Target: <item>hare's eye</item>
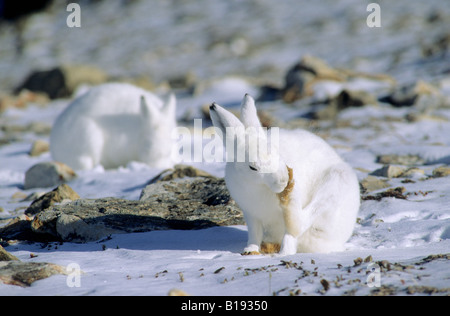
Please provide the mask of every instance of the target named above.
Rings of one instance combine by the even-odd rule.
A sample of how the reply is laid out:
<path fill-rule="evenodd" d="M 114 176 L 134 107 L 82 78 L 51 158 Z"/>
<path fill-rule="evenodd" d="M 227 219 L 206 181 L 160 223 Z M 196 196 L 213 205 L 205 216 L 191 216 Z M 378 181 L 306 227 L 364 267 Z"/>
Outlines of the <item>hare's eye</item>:
<path fill-rule="evenodd" d="M 258 171 L 258 169 L 254 167 L 250 166 L 249 167 L 250 169 L 254 171 Z"/>

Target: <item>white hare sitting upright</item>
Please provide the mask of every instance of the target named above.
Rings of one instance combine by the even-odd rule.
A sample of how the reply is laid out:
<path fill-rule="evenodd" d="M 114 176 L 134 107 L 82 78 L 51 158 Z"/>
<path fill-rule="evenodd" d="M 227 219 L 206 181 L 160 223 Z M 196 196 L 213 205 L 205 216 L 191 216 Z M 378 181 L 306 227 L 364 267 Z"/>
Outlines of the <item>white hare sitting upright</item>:
<path fill-rule="evenodd" d="M 228 111 L 216 104 L 211 105 L 210 112 L 214 126 L 220 130 L 225 145 L 234 139 L 237 143 L 233 148 L 235 161 L 227 162 L 225 180 L 231 195 L 243 211 L 248 228 L 248 243 L 243 254 L 257 254 L 265 251 L 268 245 L 278 245 L 275 249 L 284 255 L 300 252 L 331 252 L 344 250 L 344 244 L 352 234 L 360 204 L 359 184 L 354 172 L 324 140 L 309 132 L 302 130 L 291 131 L 279 129 L 279 140 L 264 132 L 258 119 L 254 101 L 250 96 L 246 95 L 243 101 L 241 111 L 241 121 Z M 267 145 L 270 151 L 259 151 L 255 159 L 251 159 L 250 146 L 252 139 L 261 145 Z M 240 149 L 246 152 L 244 163 L 237 160 L 236 154 Z M 232 130 L 245 128 L 245 134 L 236 133 Z M 252 129 L 259 132 L 250 133 Z"/>
<path fill-rule="evenodd" d="M 114 168 L 125 165 L 131 161 L 140 161 L 157 168 L 166 168 L 172 165 L 171 159 L 172 145 L 171 132 L 176 126 L 176 100 L 172 94 L 165 103 L 155 95 L 142 89 L 129 84 L 121 83 L 108 83 L 93 88 L 83 95 L 74 100 L 57 119 L 52 129 L 50 140 L 51 153 L 54 160 L 62 162 L 77 170 L 84 169 L 91 169 L 100 164 L 106 168 Z"/>

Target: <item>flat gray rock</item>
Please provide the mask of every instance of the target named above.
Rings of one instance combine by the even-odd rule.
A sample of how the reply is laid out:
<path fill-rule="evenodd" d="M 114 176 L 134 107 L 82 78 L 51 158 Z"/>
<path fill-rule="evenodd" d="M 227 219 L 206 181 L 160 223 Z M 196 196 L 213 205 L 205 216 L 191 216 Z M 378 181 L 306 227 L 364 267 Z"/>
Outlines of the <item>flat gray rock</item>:
<path fill-rule="evenodd" d="M 44 236 L 48 239 L 77 242 L 95 241 L 115 233 L 126 233 L 173 229 L 184 230 L 201 229 L 215 226 L 244 225 L 243 214 L 229 194 L 223 179 L 196 177 L 155 183 L 148 186 L 142 192 L 140 201 L 135 201 L 113 198 L 91 199 L 82 199 L 72 202 L 54 206 L 37 214 L 31 222 L 32 235 Z"/>

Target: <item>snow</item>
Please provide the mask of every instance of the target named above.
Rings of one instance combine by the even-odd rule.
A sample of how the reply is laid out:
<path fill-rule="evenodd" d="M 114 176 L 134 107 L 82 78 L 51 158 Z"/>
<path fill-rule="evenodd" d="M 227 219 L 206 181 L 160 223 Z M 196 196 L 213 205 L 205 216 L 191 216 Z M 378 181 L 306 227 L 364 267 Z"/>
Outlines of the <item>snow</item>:
<path fill-rule="evenodd" d="M 110 239 L 86 244 L 64 243 L 49 243 L 49 244 L 19 242 L 6 248 L 23 262 L 52 262 L 66 267 L 75 262 L 83 272 L 80 277 L 81 287 L 70 287 L 67 285 L 68 276 L 54 276 L 37 282 L 28 288 L 0 285 L 0 295 L 166 295 L 174 287 L 193 295 L 287 295 L 301 289 L 297 294 L 320 295 L 324 291 L 320 280 L 325 279 L 331 283 L 327 295 L 355 294 L 368 295 L 372 289 L 365 284 L 369 262 L 355 268 L 353 260 L 371 255 L 374 262 L 388 260 L 389 262 L 413 265 L 429 255 L 450 253 L 450 182 L 447 178 L 416 179 L 415 183 L 401 183 L 402 179 L 390 179 L 391 187 L 404 186 L 409 199 L 383 198 L 381 201 L 363 201 L 354 234 L 347 244 L 347 251 L 332 254 L 299 254 L 280 258 L 279 256 L 241 256 L 240 253 L 247 243 L 246 226 L 218 227 L 198 231 L 157 231 L 113 236 Z M 343 157 L 358 170 L 375 170 L 381 166 L 374 162 L 378 153 L 419 154 L 431 160 L 449 156 L 448 138 L 441 132 L 450 128 L 449 122 L 436 124 L 434 121 L 420 121 L 413 124 L 381 123 L 391 132 L 383 137 L 376 137 L 370 125 L 365 126 L 365 122 L 370 117 L 383 117 L 383 115 L 392 115 L 395 110 L 369 106 L 342 112 L 342 118 L 353 118 L 358 134 L 352 128 L 334 128 L 328 141 L 336 146 Z M 80 171 L 78 178 L 68 184 L 84 198 L 106 197 L 106 196 L 137 199 L 146 182 L 161 171 L 133 161 L 124 167 L 107 171 L 100 167 L 90 171 Z M 0 147 L 0 201 L 4 211 L 0 215 L 3 219 L 15 217 L 31 202 L 20 202 L 11 198 L 15 192 L 20 192 L 26 169 L 38 162 L 52 159 L 48 153 L 36 158 L 28 157 L 30 142 L 20 142 Z M 425 265 L 425 268 L 381 275 L 381 284 L 406 288 L 408 285 L 420 285 L 449 288 L 450 272 L 446 260 L 438 260 Z M 16 121 L 31 122 L 35 118 L 37 109 L 33 107 L 5 113 L 6 117 L 14 116 Z M 42 113 L 37 117 L 50 123 L 62 109 L 59 105 L 38 109 Z M 224 164 L 191 164 L 219 176 L 224 176 Z M 392 135 L 403 133 L 413 144 L 403 145 L 401 139 Z M 435 165 L 422 166 L 426 174 L 423 177 L 430 176 Z M 435 140 L 447 143 L 446 146 L 422 145 Z M 284 265 L 281 261 L 295 263 L 302 267 L 302 270 Z M 367 172 L 357 171 L 360 179 L 367 176 Z M 424 134 L 430 135 L 430 141 L 424 140 Z M 376 135 L 383 135 L 383 131 L 376 131 Z M 23 193 L 30 194 L 35 191 L 30 190 Z M 312 273 L 304 276 L 304 270 Z M 220 91 L 216 91 L 220 99 Z"/>
<path fill-rule="evenodd" d="M 367 286 L 369 261 L 355 267 L 354 259 L 372 257 L 374 262 L 387 261 L 413 267 L 407 269 L 381 272 L 381 286 L 394 288 L 397 295 L 406 295 L 408 286 L 431 286 L 439 289 L 450 288 L 449 260 L 437 259 L 423 264 L 423 259 L 431 255 L 450 253 L 450 178 L 431 178 L 433 169 L 450 161 L 450 109 L 438 109 L 433 114 L 444 120 L 428 118 L 408 123 L 404 119 L 411 109 L 403 108 L 398 109 L 383 104 L 345 110 L 339 116 L 339 121 L 352 123 L 319 129 L 319 133 L 354 167 L 360 180 L 382 166 L 375 161 L 379 154 L 418 155 L 425 160 L 424 175 L 412 178 L 413 182 L 402 183 L 402 179 L 389 179 L 390 188 L 405 187 L 406 200 L 391 198 L 363 201 L 358 217 L 358 222 L 344 252 L 328 254 L 298 254 L 291 256 L 240 256 L 247 240 L 247 226 L 218 227 L 195 231 L 165 231 L 112 235 L 110 239 L 82 244 L 70 243 L 37 243 L 17 242 L 5 248 L 23 262 L 49 262 L 66 266 L 75 263 L 82 271 L 79 288 L 68 286 L 69 277 L 58 275 L 36 282 L 28 288 L 0 284 L 0 296 L 9 295 L 167 295 L 170 289 L 177 288 L 193 295 L 319 295 L 372 294 L 378 289 Z M 47 50 L 57 51 L 57 61 L 75 60 L 79 62 L 94 60 L 111 74 L 136 74 L 141 71 L 155 74 L 156 78 L 169 78 L 184 73 L 193 65 L 198 76 L 211 79 L 194 95 L 178 94 L 178 119 L 192 126 L 192 119 L 200 117 L 201 106 L 214 101 L 228 107 L 236 107 L 245 93 L 257 94 L 257 87 L 240 75 L 246 72 L 250 78 L 267 65 L 276 65 L 275 73 L 281 73 L 305 52 L 305 43 L 310 44 L 309 52 L 326 58 L 333 65 L 354 65 L 366 71 L 390 71 L 391 54 L 396 51 L 405 61 L 391 71 L 400 82 L 409 82 L 419 74 L 432 75 L 437 66 L 409 64 L 417 55 L 417 47 L 402 54 L 398 53 L 417 42 L 414 32 L 395 32 L 387 26 L 388 33 L 366 29 L 343 19 L 333 24 L 325 20 L 344 12 L 346 17 L 366 12 L 353 7 L 354 1 L 338 1 L 334 10 L 319 10 L 315 4 L 291 11 L 292 1 L 268 11 L 269 0 L 254 9 L 271 22 L 270 35 L 262 32 L 261 20 L 253 20 L 241 11 L 226 30 L 217 25 L 208 30 L 208 36 L 194 37 L 215 19 L 223 20 L 222 10 L 232 10 L 216 0 L 203 10 L 197 10 L 202 5 L 192 1 L 180 6 L 179 23 L 169 35 L 159 31 L 178 17 L 164 1 L 157 1 L 150 11 L 146 2 L 140 1 L 136 12 L 157 12 L 161 15 L 159 19 L 128 12 L 136 16 L 135 24 L 115 23 L 114 13 L 124 8 L 99 2 L 101 10 L 84 14 L 82 29 L 91 29 L 88 36 L 81 30 L 61 34 L 45 28 L 50 17 L 37 14 L 29 23 L 33 26 L 27 36 L 49 43 L 49 37 L 58 37 L 53 46 L 39 45 L 37 40 L 27 48 L 26 62 L 12 68 L 11 56 L 5 55 L 0 44 L 1 82 L 6 86 L 16 83 L 31 67 L 52 65 L 55 61 Z M 30 158 L 28 152 L 34 139 L 48 140 L 48 136 L 25 133 L 21 139 L 0 147 L 0 225 L 21 214 L 31 202 L 16 197 L 50 189 L 22 190 L 26 169 L 39 162 L 52 160 L 49 153 Z M 132 161 L 126 166 L 112 170 L 97 169 L 79 172 L 76 179 L 68 183 L 82 198 L 115 197 L 136 200 L 147 182 L 162 171 Z M 34 122 L 41 122 L 51 125 L 70 100 L 54 100 L 46 107 L 31 105 L 24 109 L 9 109 L 0 116 L 0 124 L 27 125 Z M 264 102 L 259 107 L 271 110 L 282 119 L 289 120 L 305 113 L 305 107 L 286 107 L 274 102 Z M 214 45 L 207 59 L 200 51 L 215 37 L 233 38 L 233 28 L 245 27 L 243 32 L 247 37 L 234 39 L 230 54 L 228 46 Z M 356 90 L 378 91 L 385 88 L 384 83 L 363 80 L 345 84 Z M 291 15 L 303 17 L 304 24 L 293 23 L 287 37 L 292 41 L 268 39 L 282 33 Z M 224 164 L 188 163 L 218 176 L 224 177 Z M 303 25 L 312 25 L 322 20 L 326 41 L 317 40 Z M 399 12 L 406 14 L 400 5 L 393 5 L 391 13 L 386 14 L 386 25 L 391 25 Z M 260 46 L 243 60 L 229 56 L 245 52 L 246 41 L 252 48 Z M 431 8 L 409 6 L 402 1 L 408 12 L 430 12 Z M 114 32 L 103 30 L 98 20 L 117 27 Z M 128 46 L 116 41 L 113 33 L 129 38 Z M 450 96 L 449 82 L 442 80 L 442 93 Z M 175 58 L 172 52 L 179 49 L 187 56 L 185 60 Z M 139 36 L 142 32 L 155 40 L 154 47 Z M 420 31 L 421 21 L 405 21 Z M 327 93 L 334 94 L 341 87 L 329 85 Z M 342 29 L 353 29 L 351 35 L 341 38 Z M 190 36 L 195 38 L 189 47 L 182 39 Z M 321 283 L 324 279 L 331 283 L 327 292 Z M 357 47 L 351 43 L 353 35 L 361 41 Z M 281 77 L 267 76 L 270 82 L 279 82 Z M 59 16 L 54 23 L 54 28 L 62 28 Z M 98 42 L 105 46 L 101 53 L 96 50 Z M 5 32 L 2 42 L 12 41 Z M 430 1 L 436 7 L 443 4 L 439 1 Z M 167 74 L 163 65 L 171 65 Z M 227 76 L 234 71 L 238 76 Z M 6 78 L 5 73 L 11 73 L 11 78 Z M 348 53 L 349 46 L 355 49 Z"/>

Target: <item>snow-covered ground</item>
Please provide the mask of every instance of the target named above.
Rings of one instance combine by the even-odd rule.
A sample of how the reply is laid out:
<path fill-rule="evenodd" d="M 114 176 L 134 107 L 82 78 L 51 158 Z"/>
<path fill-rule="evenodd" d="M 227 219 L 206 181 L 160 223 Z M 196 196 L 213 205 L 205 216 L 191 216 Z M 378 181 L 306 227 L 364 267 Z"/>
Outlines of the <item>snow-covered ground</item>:
<path fill-rule="evenodd" d="M 28 288 L 0 284 L 0 295 L 165 295 L 175 287 L 193 295 L 328 295 L 407 294 L 450 293 L 450 260 L 437 255 L 450 254 L 450 177 L 431 178 L 434 169 L 450 162 L 450 108 L 434 110 L 417 120 L 406 120 L 405 116 L 416 110 L 382 105 L 348 109 L 340 113 L 336 127 L 324 122 L 312 128 L 327 140 L 356 169 L 359 181 L 384 165 L 375 162 L 380 154 L 419 155 L 425 162 L 417 167 L 424 171 L 407 181 L 403 178 L 388 179 L 390 188 L 404 187 L 406 199 L 363 200 L 355 230 L 344 252 L 328 254 L 298 254 L 291 256 L 240 256 L 248 238 L 245 226 L 219 227 L 196 231 L 160 231 L 119 235 L 112 235 L 111 239 L 82 244 L 68 243 L 15 243 L 5 249 L 25 262 L 49 262 L 66 266 L 74 264 L 82 270 L 79 286 L 72 287 L 71 277 L 59 275 L 36 282 Z M 199 78 L 220 77 L 234 73 L 262 78 L 274 76 L 273 82 L 282 82 L 282 72 L 306 52 L 317 54 L 336 66 L 344 65 L 371 72 L 388 72 L 400 82 L 413 82 L 422 78 L 439 81 L 441 92 L 450 97 L 448 74 L 437 71 L 449 62 L 432 60 L 420 64 L 420 49 L 414 45 L 426 39 L 424 17 L 442 7 L 441 18 L 448 19 L 448 8 L 439 1 L 412 1 L 402 1 L 386 10 L 386 25 L 379 30 L 370 30 L 364 26 L 367 12 L 352 1 L 341 0 L 324 7 L 314 4 L 298 7 L 290 0 L 268 12 L 270 1 L 262 1 L 259 6 L 250 1 L 245 6 L 257 10 L 253 15 L 233 1 L 236 9 L 211 1 L 211 5 L 198 10 L 199 3 L 190 0 L 178 7 L 178 15 L 163 1 L 156 1 L 153 7 L 141 0 L 132 11 L 118 13 L 120 4 L 110 5 L 100 2 L 99 16 L 87 10 L 80 30 L 73 30 L 70 39 L 63 40 L 64 34 L 55 32 L 65 20 L 53 11 L 48 15 L 36 15 L 30 22 L 26 52 L 21 62 L 14 66 L 5 46 L 0 45 L 1 81 L 5 90 L 18 82 L 30 69 L 68 61 L 93 62 L 114 75 L 136 75 L 140 71 L 153 73 L 156 81 L 186 73 L 193 64 Z M 49 152 L 34 158 L 27 154 L 35 139 L 49 140 L 47 134 L 21 133 L 20 139 L 0 147 L 0 226 L 21 213 L 32 201 L 20 201 L 32 192 L 49 190 L 23 190 L 25 171 L 38 162 L 51 160 Z M 161 171 L 133 162 L 119 169 L 80 171 L 76 179 L 68 183 L 82 198 L 112 197 L 138 199 L 144 184 Z M 199 116 L 201 106 L 212 101 L 236 107 L 245 93 L 258 94 L 257 88 L 247 80 L 229 78 L 225 81 L 210 83 L 196 95 L 178 94 L 178 114 L 181 124 L 192 125 L 192 118 Z M 24 109 L 9 109 L 0 115 L 0 126 L 25 126 L 35 122 L 51 125 L 70 100 L 54 100 L 45 107 L 30 105 Z M 285 122 L 297 117 L 306 109 L 285 106 L 282 102 L 264 102 L 258 105 Z M 224 164 L 193 164 L 217 176 L 224 176 Z M 206 36 L 202 30 L 224 12 L 237 12 L 232 22 L 221 18 Z M 175 24 L 173 31 L 164 36 L 161 30 L 174 20 L 186 27 Z M 324 35 L 322 42 L 309 34 L 305 24 Z M 368 277 L 374 275 L 380 279 L 380 287 L 369 287 Z M 143 12 L 160 12 L 160 19 L 147 19 Z M 98 25 L 105 19 L 118 27 L 114 30 Z M 0 41 L 6 43 L 13 40 L 3 31 Z M 142 34 L 154 39 L 156 48 L 146 42 Z M 273 23 L 270 28 L 261 30 L 265 19 Z M 176 58 L 176 49 L 183 51 L 186 59 Z M 403 12 L 403 20 L 395 21 L 398 12 Z M 371 255 L 371 261 L 359 263 L 357 258 L 367 259 Z M 117 43 L 115 35 L 128 37 Z M 164 64 L 171 70 L 164 78 Z M 192 36 L 192 43 L 183 41 L 186 36 Z M 387 1 L 380 1 L 381 5 L 389 6 Z M 210 46 L 209 55 L 203 50 Z M 369 193 L 374 195 L 386 189 Z M 99 42 L 104 48 L 100 53 Z M 36 34 L 36 40 L 28 39 Z"/>
<path fill-rule="evenodd" d="M 256 256 L 248 257 L 239 255 L 247 241 L 246 226 L 212 228 L 198 231 L 162 231 L 112 236 L 110 240 L 80 244 L 69 243 L 29 244 L 22 242 L 10 246 L 6 249 L 23 261 L 51 262 L 65 266 L 75 263 L 83 270 L 80 287 L 68 287 L 66 276 L 55 276 L 35 283 L 29 288 L 0 285 L 1 295 L 43 294 L 54 295 L 166 295 L 171 288 L 179 288 L 193 295 L 226 295 L 317 294 L 324 293 L 333 295 L 348 294 L 365 295 L 378 288 L 369 288 L 366 283 L 371 263 L 385 260 L 413 268 L 380 273 L 381 285 L 388 287 L 396 294 L 406 294 L 408 286 L 430 286 L 440 289 L 450 287 L 450 273 L 448 260 L 440 258 L 427 263 L 421 263 L 426 256 L 450 253 L 450 178 L 429 178 L 433 169 L 442 164 L 420 166 L 426 174 L 415 177 L 411 183 L 402 183 L 402 178 L 389 180 L 391 187 L 404 186 L 407 200 L 392 198 L 363 201 L 354 234 L 347 244 L 347 251 L 333 254 L 301 254 L 285 257 Z M 386 122 L 382 119 L 373 128 L 364 124 L 367 119 L 383 116 L 392 118 L 404 110 L 367 107 L 344 111 L 340 117 L 352 120 L 354 127 L 332 128 L 328 139 L 357 171 L 361 181 L 370 172 L 382 166 L 375 162 L 378 154 L 394 153 L 419 155 L 430 161 L 449 158 L 450 150 L 450 122 L 421 121 L 416 123 Z M 84 198 L 112 196 L 137 200 L 144 184 L 159 172 L 139 163 L 131 163 L 126 167 L 115 170 L 96 170 L 79 172 L 79 177 L 68 184 Z M 24 172 L 35 163 L 52 159 L 48 153 L 36 158 L 29 157 L 28 153 L 33 135 L 29 135 L 30 140 L 2 146 L 0 150 L 2 165 L 0 171 L 1 184 L 0 191 L 1 205 L 4 209 L 0 216 L 5 219 L 19 215 L 30 202 L 21 202 L 14 198 L 14 194 L 23 191 L 27 195 L 39 190 L 22 191 Z M 14 110 L 6 112 L 3 117 L 25 122 L 36 119 L 49 122 L 65 105 L 57 103 L 44 109 L 30 107 L 26 110 Z M 224 176 L 224 164 L 192 164 L 218 176 Z M 359 257 L 364 259 L 372 255 L 373 261 L 354 267 L 354 260 Z M 323 279 L 330 283 L 328 291 L 324 292 Z M 411 140 L 404 144 L 403 139 Z"/>

